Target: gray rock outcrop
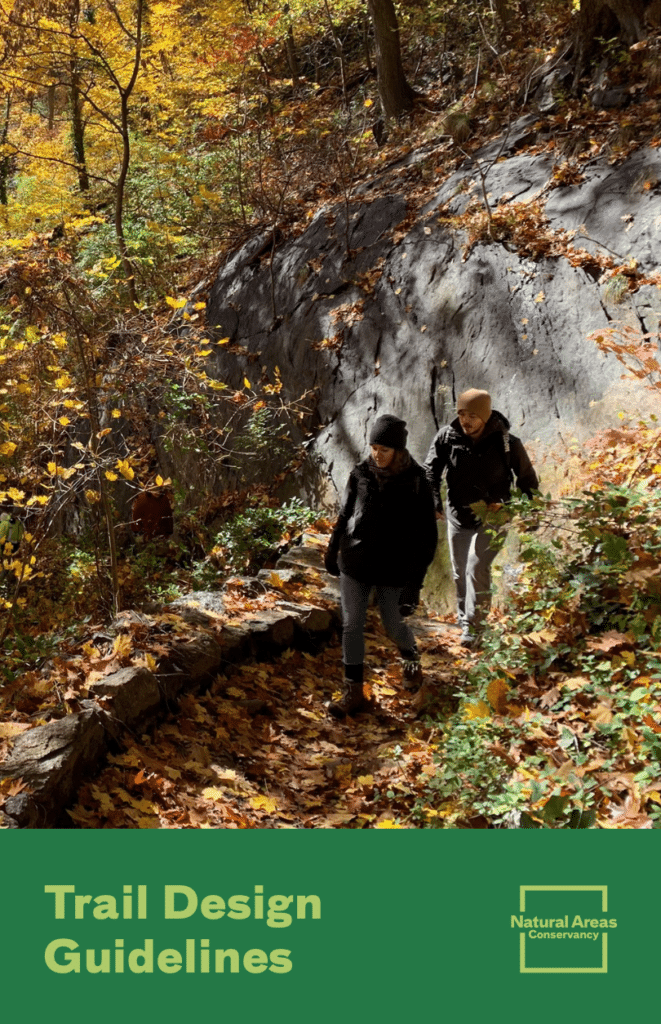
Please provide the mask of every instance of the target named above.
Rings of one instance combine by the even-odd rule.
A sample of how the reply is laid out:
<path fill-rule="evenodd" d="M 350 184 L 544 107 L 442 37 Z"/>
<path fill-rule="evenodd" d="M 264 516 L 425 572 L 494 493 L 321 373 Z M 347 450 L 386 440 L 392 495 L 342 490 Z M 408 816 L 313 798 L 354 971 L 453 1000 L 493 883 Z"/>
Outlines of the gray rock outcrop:
<path fill-rule="evenodd" d="M 423 460 L 436 429 L 453 417 L 455 395 L 471 385 L 491 390 L 495 406 L 510 418 L 513 430 L 535 449 L 550 449 L 561 436 L 584 438 L 617 421 L 617 412 L 641 401 L 622 380 L 623 368 L 614 356 L 603 354 L 587 336 L 621 321 L 647 332 L 659 332 L 661 293 L 655 284 L 644 284 L 616 305 L 589 258 L 575 265 L 563 255 L 533 260 L 500 242 L 478 243 L 465 256 L 465 234 L 447 219 L 464 211 L 471 197 L 481 195 L 480 169 L 488 171 L 486 183 L 490 206 L 542 198 L 552 230 L 579 230 L 572 244 L 588 253 L 603 253 L 623 265 L 635 258 L 638 271 L 650 276 L 661 265 L 661 152 L 642 148 L 617 166 L 596 160 L 582 169 L 583 181 L 557 185 L 552 154 L 523 155 L 516 148 L 535 131 L 534 118 L 523 118 L 504 145 L 493 143 L 444 182 L 428 203 L 409 212 L 407 175 L 430 154 L 412 153 L 391 170 L 387 189 L 380 180 L 361 188 L 353 200 L 318 212 L 302 236 L 279 244 L 272 257 L 257 237 L 228 260 L 219 272 L 210 296 L 208 321 L 217 337 L 230 337 L 230 344 L 218 347 L 208 372 L 238 388 L 257 364 L 270 380 L 279 366 L 286 398 L 315 388 L 312 455 L 320 462 L 316 497 L 333 504 L 353 464 L 366 450 L 368 425 L 375 415 L 390 411 L 408 420 L 411 454 Z M 315 491 L 309 478 L 300 488 Z"/>

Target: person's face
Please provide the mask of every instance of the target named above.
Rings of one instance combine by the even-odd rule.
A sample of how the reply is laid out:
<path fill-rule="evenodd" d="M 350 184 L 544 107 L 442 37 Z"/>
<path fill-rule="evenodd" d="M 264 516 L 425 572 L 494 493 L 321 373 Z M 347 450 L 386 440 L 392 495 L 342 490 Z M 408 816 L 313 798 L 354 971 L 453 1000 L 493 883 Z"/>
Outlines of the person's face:
<path fill-rule="evenodd" d="M 484 430 L 485 424 L 483 420 L 475 414 L 462 409 L 458 415 L 462 431 L 470 438 L 474 440 L 478 439 Z"/>
<path fill-rule="evenodd" d="M 378 445 L 371 445 L 370 448 L 372 457 L 378 468 L 385 469 L 391 464 L 395 454 L 395 449 L 377 444 Z"/>

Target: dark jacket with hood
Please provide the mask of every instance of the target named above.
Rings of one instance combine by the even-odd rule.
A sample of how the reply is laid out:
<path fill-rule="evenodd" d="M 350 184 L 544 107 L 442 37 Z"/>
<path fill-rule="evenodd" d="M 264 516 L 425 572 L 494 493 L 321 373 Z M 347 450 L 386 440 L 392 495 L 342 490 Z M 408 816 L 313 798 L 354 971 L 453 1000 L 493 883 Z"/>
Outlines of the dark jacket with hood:
<path fill-rule="evenodd" d="M 463 432 L 458 418 L 438 432 L 431 445 L 425 464 L 425 468 L 437 510 L 442 511 L 439 490 L 442 477 L 446 473 L 447 493 L 447 510 L 450 521 L 463 528 L 477 528 L 479 521 L 470 508 L 471 504 L 484 500 L 487 504 L 507 502 L 510 498 L 513 476 L 518 488 L 529 496 L 538 486 L 538 478 L 521 441 L 509 432 L 509 423 L 505 416 L 494 410 L 486 424 L 483 433 L 475 442 Z"/>
<path fill-rule="evenodd" d="M 339 516 L 326 553 L 326 568 L 334 576 L 340 571 L 362 582 L 387 586 L 420 586 L 434 555 L 438 537 L 432 493 L 424 470 L 406 452 L 398 453 L 394 471 L 378 469 L 371 458 L 359 463 L 350 474 Z"/>

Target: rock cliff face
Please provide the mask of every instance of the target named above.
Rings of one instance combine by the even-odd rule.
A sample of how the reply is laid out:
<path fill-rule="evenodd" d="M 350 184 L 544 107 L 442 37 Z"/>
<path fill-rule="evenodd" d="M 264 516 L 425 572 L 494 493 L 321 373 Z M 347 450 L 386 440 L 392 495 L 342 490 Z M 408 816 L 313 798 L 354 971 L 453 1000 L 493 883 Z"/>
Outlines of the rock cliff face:
<path fill-rule="evenodd" d="M 654 274 L 661 264 L 661 150 L 641 148 L 618 166 L 598 161 L 583 169 L 583 180 L 558 186 L 550 153 L 520 154 L 516 149 L 528 141 L 533 119 L 522 119 L 503 145 L 495 142 L 445 181 L 430 201 L 412 211 L 407 201 L 413 176 L 429 164 L 429 150 L 410 154 L 383 179 L 362 187 L 350 201 L 317 213 L 301 236 L 265 249 L 265 236 L 253 240 L 221 267 L 210 296 L 209 321 L 218 337 L 230 337 L 232 344 L 219 349 L 210 373 L 237 386 L 255 361 L 270 377 L 279 366 L 288 398 L 314 387 L 314 450 L 323 470 L 318 477 L 334 484 L 324 495 L 330 504 L 343 486 L 350 468 L 365 453 L 369 423 L 377 414 L 392 412 L 408 421 L 411 454 L 423 460 L 436 429 L 453 417 L 455 395 L 470 386 L 486 388 L 494 395 L 494 405 L 510 418 L 513 431 L 535 450 L 549 448 L 562 436 L 586 437 L 616 419 L 634 401 L 616 358 L 602 354 L 586 335 L 620 321 L 637 326 L 644 332 L 659 332 L 661 289 L 648 283 L 615 304 L 594 262 L 557 256 L 532 260 L 503 242 L 478 243 L 465 255 L 465 235 L 446 219 L 465 210 L 472 197 L 482 194 L 479 167 L 485 172 L 490 207 L 541 198 L 552 231 L 585 228 L 570 244 L 589 253 L 611 255 L 618 265 L 635 258 L 639 273 Z"/>

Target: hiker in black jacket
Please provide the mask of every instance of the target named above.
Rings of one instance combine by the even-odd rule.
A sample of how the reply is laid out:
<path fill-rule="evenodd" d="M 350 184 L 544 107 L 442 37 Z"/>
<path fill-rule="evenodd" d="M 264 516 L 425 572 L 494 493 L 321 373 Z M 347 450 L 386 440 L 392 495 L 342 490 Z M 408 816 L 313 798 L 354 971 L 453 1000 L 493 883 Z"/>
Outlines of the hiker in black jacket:
<path fill-rule="evenodd" d="M 509 433 L 509 423 L 505 416 L 492 409 L 489 392 L 471 388 L 458 397 L 457 418 L 438 432 L 430 447 L 425 466 L 434 497 L 437 518 L 443 518 L 439 488 L 444 472 L 447 486 L 447 534 L 457 598 L 458 621 L 462 628 L 461 643 L 468 648 L 475 644 L 491 604 L 491 566 L 500 546 L 498 540 L 491 537 L 470 508 L 471 504 L 482 501 L 489 505 L 506 503 L 510 498 L 513 476 L 518 488 L 529 497 L 538 486 L 538 479 L 522 442 Z"/>
<path fill-rule="evenodd" d="M 366 707 L 363 695 L 364 628 L 371 589 L 375 587 L 381 617 L 387 633 L 399 649 L 403 662 L 403 686 L 412 692 L 420 687 L 422 675 L 415 637 L 401 614 L 409 614 L 416 606 L 426 570 L 433 558 L 437 542 L 437 530 L 432 493 L 424 471 L 411 457 L 406 449 L 407 432 L 405 422 L 392 415 L 383 415 L 377 419 L 370 433 L 370 456 L 352 470 L 347 484 L 342 507 L 325 556 L 326 571 L 340 577 L 343 629 L 342 637 L 345 686 L 343 698 L 328 705 L 329 712 L 338 719 L 362 710 Z"/>

